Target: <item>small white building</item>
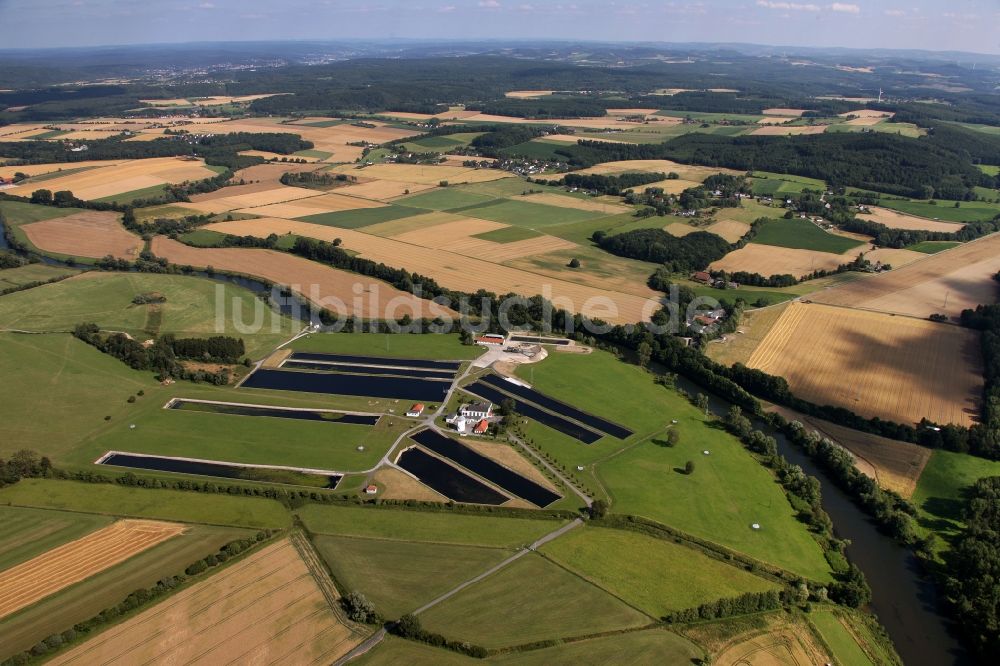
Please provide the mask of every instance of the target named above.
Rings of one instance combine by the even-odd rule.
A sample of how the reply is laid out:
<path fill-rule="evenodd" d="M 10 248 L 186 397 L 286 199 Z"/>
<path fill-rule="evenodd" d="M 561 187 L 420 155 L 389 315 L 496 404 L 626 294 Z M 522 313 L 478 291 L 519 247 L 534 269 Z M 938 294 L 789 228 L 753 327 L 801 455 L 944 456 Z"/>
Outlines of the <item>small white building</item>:
<path fill-rule="evenodd" d="M 406 413 L 406 417 L 417 418 L 421 416 L 425 409 L 425 405 L 422 403 L 415 403 Z"/>
<path fill-rule="evenodd" d="M 475 421 L 460 414 L 457 414 L 450 417 L 446 418 L 446 423 L 452 425 L 458 433 L 463 434 L 467 433 Z"/>

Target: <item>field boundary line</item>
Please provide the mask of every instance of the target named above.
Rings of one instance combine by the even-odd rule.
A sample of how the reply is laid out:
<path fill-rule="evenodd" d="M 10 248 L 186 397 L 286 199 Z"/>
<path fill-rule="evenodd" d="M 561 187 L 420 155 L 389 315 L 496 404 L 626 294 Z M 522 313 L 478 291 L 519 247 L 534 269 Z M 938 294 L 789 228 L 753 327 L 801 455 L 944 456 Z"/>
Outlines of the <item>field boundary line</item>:
<path fill-rule="evenodd" d="M 347 617 L 340 603 L 341 596 L 336 586 L 315 550 L 303 532 L 299 530 L 294 530 L 289 537 L 290 542 L 297 552 L 305 567 L 322 594 L 331 612 L 346 629 L 359 638 L 365 635 L 357 624 Z"/>
<path fill-rule="evenodd" d="M 606 588 L 595 581 L 563 564 L 554 558 L 541 551 L 536 551 L 540 556 L 548 562 L 587 584 L 600 590 L 655 622 L 660 622 L 661 620 L 645 610 L 636 606 L 631 602 L 625 599 L 618 594 Z"/>

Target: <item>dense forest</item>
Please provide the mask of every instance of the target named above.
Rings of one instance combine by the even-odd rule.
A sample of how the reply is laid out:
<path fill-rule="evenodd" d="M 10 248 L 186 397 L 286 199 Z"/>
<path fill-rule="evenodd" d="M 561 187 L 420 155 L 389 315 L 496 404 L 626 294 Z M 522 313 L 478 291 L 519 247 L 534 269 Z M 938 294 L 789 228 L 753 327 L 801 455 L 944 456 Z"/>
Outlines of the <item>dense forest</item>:
<path fill-rule="evenodd" d="M 648 228 L 612 235 L 596 232 L 593 238 L 601 248 L 616 255 L 662 264 L 673 272 L 687 272 L 704 269 L 708 264 L 721 258 L 732 249 L 728 242 L 715 234 L 703 231 L 697 231 L 681 237 L 674 236 L 659 228 Z"/>
<path fill-rule="evenodd" d="M 994 476 L 980 479 L 974 483 L 965 501 L 963 516 L 965 527 L 946 556 L 947 567 L 945 574 L 947 598 L 961 631 L 983 663 L 1000 663 L 1000 584 L 1000 551 L 996 550 L 1000 538 L 1000 477 Z"/>
<path fill-rule="evenodd" d="M 971 199 L 974 195 L 972 187 L 992 184 L 992 180 L 971 164 L 967 156 L 927 139 L 914 139 L 888 134 L 841 133 L 786 137 L 764 136 L 731 137 L 694 133 L 675 138 L 663 144 L 634 145 L 587 141 L 566 150 L 582 164 L 627 159 L 671 159 L 679 162 L 745 170 L 761 170 L 805 176 L 822 180 L 835 189 L 850 186 L 917 198 Z"/>

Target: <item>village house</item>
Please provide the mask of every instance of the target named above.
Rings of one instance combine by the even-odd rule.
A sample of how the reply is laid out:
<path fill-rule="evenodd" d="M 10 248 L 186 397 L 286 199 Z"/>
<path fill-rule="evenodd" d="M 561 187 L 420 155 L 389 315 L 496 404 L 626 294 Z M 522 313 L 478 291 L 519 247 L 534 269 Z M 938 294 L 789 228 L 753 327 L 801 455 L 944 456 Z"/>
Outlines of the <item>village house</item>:
<path fill-rule="evenodd" d="M 487 401 L 476 402 L 463 405 L 459 410 L 459 414 L 469 419 L 487 419 L 492 416 L 493 404 Z"/>
<path fill-rule="evenodd" d="M 406 413 L 406 417 L 417 418 L 421 416 L 425 409 L 425 405 L 422 403 L 415 403 Z"/>
<path fill-rule="evenodd" d="M 490 345 L 496 345 L 501 346 L 505 344 L 505 336 L 498 334 L 485 334 L 476 338 L 476 342 L 479 344 Z"/>
<path fill-rule="evenodd" d="M 703 271 L 692 273 L 691 279 L 698 282 L 705 284 L 710 284 L 712 281 L 712 276 L 708 273 Z"/>

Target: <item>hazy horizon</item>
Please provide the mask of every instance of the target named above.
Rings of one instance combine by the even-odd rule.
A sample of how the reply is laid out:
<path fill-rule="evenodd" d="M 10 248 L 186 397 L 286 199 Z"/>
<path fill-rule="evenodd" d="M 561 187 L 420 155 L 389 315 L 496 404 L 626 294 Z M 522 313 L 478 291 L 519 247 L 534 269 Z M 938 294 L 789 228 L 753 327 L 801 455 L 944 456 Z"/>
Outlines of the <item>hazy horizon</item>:
<path fill-rule="evenodd" d="M 726 43 L 796 48 L 912 49 L 1000 55 L 1000 7 L 995 0 L 964 0 L 960 2 L 873 0 L 857 2 L 823 2 L 772 0 L 725 0 L 654 2 L 579 0 L 572 2 L 517 2 L 505 0 L 382 0 L 362 3 L 339 0 L 291 0 L 278 4 L 265 0 L 164 0 L 159 3 L 113 0 L 61 0 L 39 3 L 26 0 L 0 0 L 0 45 L 11 48 L 91 47 L 202 42 L 224 42 L 398 39 L 462 41 L 501 40 L 685 43 Z"/>

